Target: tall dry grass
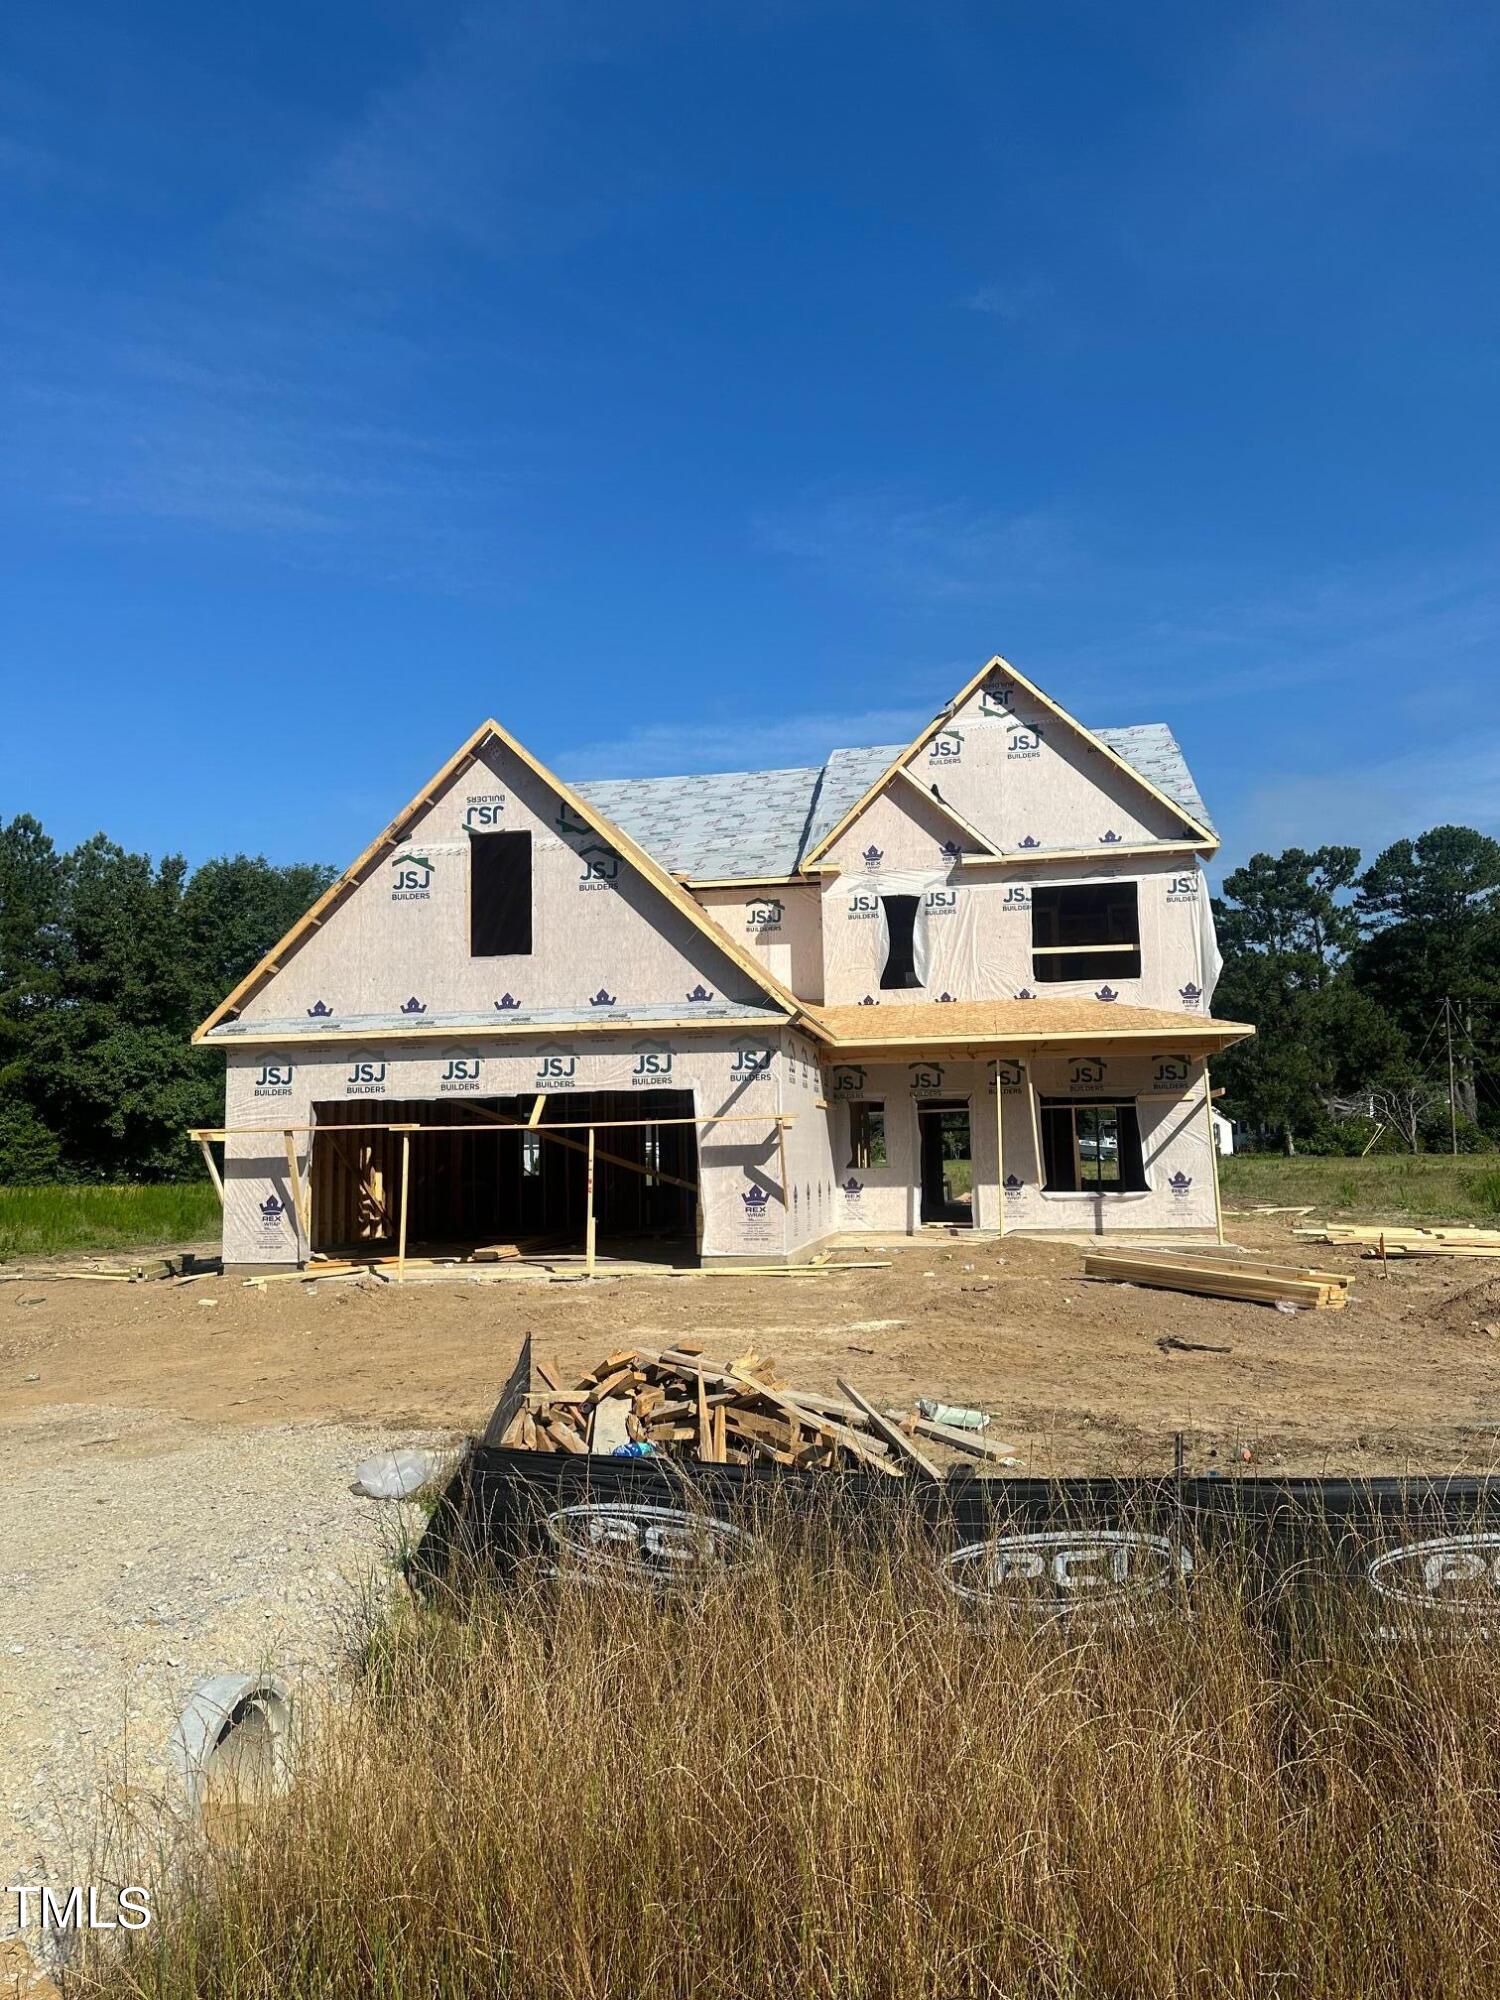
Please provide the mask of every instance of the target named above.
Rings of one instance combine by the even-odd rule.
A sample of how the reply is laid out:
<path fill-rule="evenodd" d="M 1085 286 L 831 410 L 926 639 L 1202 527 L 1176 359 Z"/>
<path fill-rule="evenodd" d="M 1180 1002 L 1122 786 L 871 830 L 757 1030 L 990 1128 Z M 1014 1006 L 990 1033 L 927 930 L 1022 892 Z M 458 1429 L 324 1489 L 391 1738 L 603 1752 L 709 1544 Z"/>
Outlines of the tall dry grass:
<path fill-rule="evenodd" d="M 513 1995 L 532 2000 L 962 2000 L 972 1995 L 1079 2000 L 1493 1996 L 1500 1988 L 1500 1662 L 1477 1633 L 1401 1648 L 1381 1645 L 1335 1596 L 1311 1605 L 1295 1628 L 1266 1625 L 1242 1599 L 1233 1573 L 1199 1578 L 1194 1614 L 1131 1627 L 980 1620 L 944 1590 L 916 1547 L 838 1554 L 803 1546 L 690 1602 L 527 1580 L 508 1593 L 482 1588 L 461 1608 L 405 1609 L 373 1631 L 354 1698 L 309 1728 L 289 1794 L 192 1839 L 159 1897 L 160 1925 L 94 1973 L 100 1994 L 257 2000 Z"/>

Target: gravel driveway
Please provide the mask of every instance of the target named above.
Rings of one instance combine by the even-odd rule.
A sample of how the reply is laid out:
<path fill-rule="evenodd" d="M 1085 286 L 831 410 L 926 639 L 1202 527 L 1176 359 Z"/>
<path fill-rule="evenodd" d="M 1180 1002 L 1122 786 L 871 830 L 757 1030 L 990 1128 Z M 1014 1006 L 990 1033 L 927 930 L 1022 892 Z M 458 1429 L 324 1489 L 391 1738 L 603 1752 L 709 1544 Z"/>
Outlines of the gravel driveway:
<path fill-rule="evenodd" d="M 396 1510 L 350 1495 L 358 1463 L 392 1443 L 432 1442 L 421 1434 L 365 1431 L 331 1425 L 212 1426 L 156 1412 L 97 1405 L 58 1405 L 0 1422 L 0 1882 L 85 1883 L 99 1791 L 127 1785 L 140 1805 L 182 1795 L 167 1753 L 168 1737 L 192 1682 L 213 1671 L 273 1668 L 296 1689 L 323 1679 L 339 1659 L 357 1582 L 384 1565 Z M 14 1929 L 15 1901 L 0 1902 L 0 1941 Z"/>

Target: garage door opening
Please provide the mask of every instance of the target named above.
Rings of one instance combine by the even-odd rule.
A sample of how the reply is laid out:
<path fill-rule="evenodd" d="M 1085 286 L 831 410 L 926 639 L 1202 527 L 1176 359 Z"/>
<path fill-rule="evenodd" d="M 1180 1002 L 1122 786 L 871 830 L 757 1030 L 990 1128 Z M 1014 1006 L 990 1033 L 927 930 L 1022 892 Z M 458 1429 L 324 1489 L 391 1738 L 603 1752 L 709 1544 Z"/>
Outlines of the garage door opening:
<path fill-rule="evenodd" d="M 588 1124 L 596 1124 L 593 1207 L 598 1254 L 682 1263 L 696 1255 L 698 1159 L 697 1134 L 694 1118 L 693 1093 L 685 1091 L 570 1093 L 538 1101 L 530 1096 L 439 1101 L 344 1102 L 315 1103 L 310 1181 L 312 1248 L 328 1255 L 388 1254 L 397 1248 L 402 1191 L 403 1133 L 371 1124 L 451 1127 L 408 1134 L 407 1253 L 413 1256 L 464 1253 L 497 1245 L 560 1254 L 585 1251 L 588 1204 Z"/>

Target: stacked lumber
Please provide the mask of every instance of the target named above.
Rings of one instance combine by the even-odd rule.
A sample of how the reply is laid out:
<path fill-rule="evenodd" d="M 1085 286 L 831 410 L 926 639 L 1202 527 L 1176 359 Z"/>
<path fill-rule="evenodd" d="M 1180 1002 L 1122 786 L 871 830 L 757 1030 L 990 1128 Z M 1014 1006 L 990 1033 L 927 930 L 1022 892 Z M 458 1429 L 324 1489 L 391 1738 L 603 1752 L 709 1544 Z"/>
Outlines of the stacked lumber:
<path fill-rule="evenodd" d="M 1233 1258 L 1179 1253 L 1160 1254 L 1124 1249 L 1116 1251 L 1091 1251 L 1085 1255 L 1084 1270 L 1087 1277 L 1266 1304 L 1286 1303 L 1312 1309 L 1338 1310 L 1346 1306 L 1350 1275 Z"/>
<path fill-rule="evenodd" d="M 64 1280 L 89 1282 L 130 1283 L 171 1279 L 180 1280 L 220 1274 L 222 1267 L 219 1258 L 201 1259 L 191 1252 L 160 1255 L 124 1264 L 90 1263 L 80 1267 L 57 1268 L 47 1266 L 4 1269 L 0 1274 L 0 1281 L 51 1282 Z"/>
<path fill-rule="evenodd" d="M 774 1361 L 749 1351 L 720 1367 L 705 1360 L 700 1346 L 687 1342 L 661 1352 L 633 1347 L 613 1351 L 575 1382 L 565 1384 L 555 1367 L 538 1360 L 528 1379 L 542 1381 L 501 1405 L 499 1428 L 493 1425 L 487 1441 L 525 1450 L 576 1455 L 647 1455 L 697 1463 L 866 1472 L 897 1479 L 918 1475 L 936 1479 L 943 1474 L 915 1441 L 918 1433 L 974 1457 L 1012 1464 L 1006 1448 L 968 1432 L 952 1432 L 917 1415 L 881 1411 L 853 1385 L 840 1381 L 840 1399 L 796 1389 L 777 1374 Z"/>
<path fill-rule="evenodd" d="M 1443 1256 L 1500 1257 L 1500 1231 L 1453 1225 L 1424 1228 L 1382 1224 L 1366 1225 L 1332 1223 L 1295 1232 L 1310 1240 L 1361 1248 L 1367 1256 L 1387 1258 L 1428 1257 Z"/>

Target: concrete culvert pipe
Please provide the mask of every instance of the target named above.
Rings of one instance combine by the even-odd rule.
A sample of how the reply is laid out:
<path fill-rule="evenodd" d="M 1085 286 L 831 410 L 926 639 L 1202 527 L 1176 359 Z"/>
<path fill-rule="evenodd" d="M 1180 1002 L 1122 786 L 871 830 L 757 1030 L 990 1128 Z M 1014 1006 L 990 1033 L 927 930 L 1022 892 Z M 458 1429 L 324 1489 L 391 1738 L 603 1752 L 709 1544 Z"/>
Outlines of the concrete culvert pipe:
<path fill-rule="evenodd" d="M 190 1809 L 200 1812 L 208 1803 L 255 1799 L 279 1789 L 285 1782 L 289 1766 L 291 1706 L 288 1690 L 277 1678 L 266 1675 L 223 1674 L 206 1677 L 194 1685 L 173 1733 L 171 1749 L 182 1776 Z"/>

